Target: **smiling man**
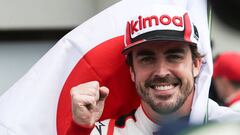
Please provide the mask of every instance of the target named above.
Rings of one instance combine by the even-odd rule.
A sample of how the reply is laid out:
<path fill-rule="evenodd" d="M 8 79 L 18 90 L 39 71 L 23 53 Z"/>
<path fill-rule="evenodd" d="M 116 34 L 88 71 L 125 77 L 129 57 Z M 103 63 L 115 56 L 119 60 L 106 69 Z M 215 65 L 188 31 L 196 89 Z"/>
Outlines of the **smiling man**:
<path fill-rule="evenodd" d="M 151 135 L 157 131 L 161 126 L 161 124 L 169 120 L 182 119 L 188 120 L 191 114 L 196 89 L 195 86 L 195 81 L 200 73 L 203 55 L 198 52 L 198 42 L 199 36 L 197 28 L 191 20 L 187 11 L 178 7 L 170 6 L 163 6 L 151 5 L 151 7 L 142 7 L 144 10 L 137 12 L 137 16 L 132 16 L 127 23 L 125 38 L 125 47 L 121 53 L 126 56 L 126 62 L 129 66 L 131 78 L 135 84 L 137 92 L 141 98 L 141 105 L 135 110 L 117 119 L 108 119 L 103 121 L 97 122 L 100 118 L 102 114 L 104 106 L 104 102 L 109 92 L 109 88 L 99 85 L 99 82 L 95 81 L 84 83 L 72 88 L 71 92 L 72 100 L 72 109 L 73 119 L 75 123 L 83 127 L 91 128 L 94 127 L 91 134 L 109 135 L 114 134 L 132 134 Z M 222 109 L 221 111 L 228 114 L 240 116 L 230 110 Z M 222 116 L 222 115 L 219 111 L 217 115 Z"/>
<path fill-rule="evenodd" d="M 157 122 L 161 122 L 164 116 L 171 114 L 176 116 L 181 112 L 181 116 L 185 116 L 189 114 L 193 98 L 194 88 L 194 78 L 198 75 L 201 63 L 201 57 L 196 58 L 192 58 L 193 54 L 190 48 L 190 43 L 167 41 L 159 42 L 161 41 L 150 41 L 134 48 L 131 53 L 130 60 L 132 57 L 132 62 L 133 63 L 129 62 L 131 76 L 136 85 L 137 91 L 142 99 L 142 104 L 143 108 L 148 115 L 152 117 Z M 191 48 L 195 48 L 192 45 Z"/>

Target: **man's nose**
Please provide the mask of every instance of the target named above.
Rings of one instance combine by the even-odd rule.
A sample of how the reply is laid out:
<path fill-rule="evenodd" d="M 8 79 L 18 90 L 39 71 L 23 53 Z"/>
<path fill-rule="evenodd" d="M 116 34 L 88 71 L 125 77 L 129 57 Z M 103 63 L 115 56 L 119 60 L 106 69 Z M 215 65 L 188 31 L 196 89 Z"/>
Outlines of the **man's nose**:
<path fill-rule="evenodd" d="M 157 61 L 159 62 L 157 63 L 153 74 L 155 75 L 153 76 L 165 77 L 165 76 L 170 74 L 170 73 L 167 63 L 162 60 L 160 60 L 161 61 Z"/>

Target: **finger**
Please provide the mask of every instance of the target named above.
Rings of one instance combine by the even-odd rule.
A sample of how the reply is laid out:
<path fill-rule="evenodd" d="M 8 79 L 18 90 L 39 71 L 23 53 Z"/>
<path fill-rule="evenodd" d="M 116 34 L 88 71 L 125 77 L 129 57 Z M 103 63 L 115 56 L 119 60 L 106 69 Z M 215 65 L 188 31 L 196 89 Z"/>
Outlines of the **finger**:
<path fill-rule="evenodd" d="M 95 96 L 96 100 L 100 99 L 99 98 L 99 82 L 97 81 L 94 81 L 90 82 L 78 85 L 78 86 L 72 88 L 70 92 L 71 96 L 78 94 L 82 95 L 86 95 Z"/>
<path fill-rule="evenodd" d="M 74 88 L 71 89 L 71 94 L 70 92 L 71 96 L 78 95 L 83 95 L 84 96 L 85 95 L 97 97 L 99 95 L 97 95 L 99 92 L 99 90 L 91 88 L 78 89 L 74 87 Z"/>
<path fill-rule="evenodd" d="M 99 88 L 99 92 L 100 96 L 99 94 L 99 100 L 105 100 L 107 97 L 109 93 L 109 89 L 106 87 L 103 86 Z"/>
<path fill-rule="evenodd" d="M 73 115 L 72 115 L 74 122 L 81 126 L 88 128 L 88 127 L 92 127 L 92 126 L 94 123 L 94 118 L 87 108 L 84 106 L 79 106 L 78 108 L 74 108 L 73 106 L 72 111 Z"/>
<path fill-rule="evenodd" d="M 96 100 L 94 96 L 90 96 L 86 95 L 84 96 L 80 95 L 76 95 L 72 97 L 72 103 L 75 107 L 84 106 L 89 109 L 91 109 L 95 107 L 96 105 L 97 100 Z"/>
<path fill-rule="evenodd" d="M 97 81 L 90 81 L 92 82 L 83 83 L 76 86 L 72 88 L 71 92 L 77 93 L 78 92 L 83 92 L 79 90 L 90 89 L 99 89 L 99 82 Z"/>
<path fill-rule="evenodd" d="M 84 83 L 80 86 L 84 87 L 88 87 L 96 89 L 99 89 L 99 82 L 97 81 L 89 81 L 91 82 Z"/>

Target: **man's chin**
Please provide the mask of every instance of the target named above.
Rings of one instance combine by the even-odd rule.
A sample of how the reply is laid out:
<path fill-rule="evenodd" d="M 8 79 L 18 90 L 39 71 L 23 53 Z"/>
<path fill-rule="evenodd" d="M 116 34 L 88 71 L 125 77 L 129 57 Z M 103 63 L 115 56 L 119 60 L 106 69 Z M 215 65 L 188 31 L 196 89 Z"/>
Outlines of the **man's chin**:
<path fill-rule="evenodd" d="M 153 106 L 152 107 L 153 110 L 158 113 L 164 115 L 173 113 L 177 111 L 179 107 L 176 107 L 178 106 L 171 104 L 173 103 L 166 103 L 166 100 L 165 103 L 159 102 L 161 103 L 157 103 Z"/>
<path fill-rule="evenodd" d="M 170 115 L 177 111 L 177 109 L 171 109 L 167 108 L 166 110 L 166 108 L 162 108 L 162 109 L 153 110 L 156 112 L 161 115 Z"/>
<path fill-rule="evenodd" d="M 183 105 L 185 100 L 183 99 L 178 99 L 174 100 L 171 98 L 163 100 L 158 98 L 152 101 L 154 102 L 151 106 L 153 110 L 160 114 L 164 114 L 164 115 L 173 113 L 178 111 Z"/>

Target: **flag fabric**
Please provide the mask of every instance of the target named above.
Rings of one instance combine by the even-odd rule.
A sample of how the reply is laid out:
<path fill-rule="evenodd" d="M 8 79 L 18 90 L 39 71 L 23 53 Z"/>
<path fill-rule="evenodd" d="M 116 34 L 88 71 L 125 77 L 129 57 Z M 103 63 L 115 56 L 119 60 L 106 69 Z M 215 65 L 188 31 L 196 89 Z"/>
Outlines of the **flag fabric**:
<path fill-rule="evenodd" d="M 191 123 L 203 123 L 207 111 L 208 93 L 212 72 L 212 59 L 207 20 L 207 4 L 206 0 L 185 0 L 181 1 L 177 0 L 122 0 L 93 17 L 70 32 L 57 42 L 57 44 L 52 48 L 18 81 L 0 97 L 0 135 L 48 135 L 81 134 L 81 126 L 78 131 L 68 131 L 72 128 L 71 108 L 70 89 L 75 86 L 81 83 L 94 80 L 98 80 L 100 84 L 109 87 L 110 94 L 107 100 L 101 120 L 108 118 L 114 118 L 129 111 L 139 105 L 139 100 L 134 85 L 131 81 L 128 69 L 125 63 L 125 58 L 121 53 L 124 46 L 123 37 L 125 33 L 126 22 L 132 11 L 134 13 L 137 5 L 146 5 L 151 2 L 159 5 L 166 4 L 171 4 L 183 7 L 190 11 L 193 21 L 199 29 L 200 52 L 205 55 L 201 72 L 197 81 L 195 95 L 192 107 L 190 118 Z"/>

